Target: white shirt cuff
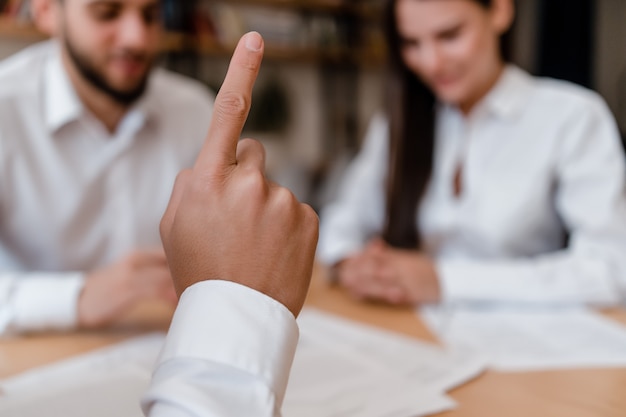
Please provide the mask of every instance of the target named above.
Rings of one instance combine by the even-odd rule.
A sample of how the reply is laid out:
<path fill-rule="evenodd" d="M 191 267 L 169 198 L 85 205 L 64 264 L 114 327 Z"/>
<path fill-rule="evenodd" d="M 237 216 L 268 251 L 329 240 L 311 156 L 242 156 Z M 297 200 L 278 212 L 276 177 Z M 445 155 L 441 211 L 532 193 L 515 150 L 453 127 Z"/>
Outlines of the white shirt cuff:
<path fill-rule="evenodd" d="M 540 302 L 536 289 L 537 281 L 541 281 L 528 261 L 524 262 L 517 260 L 491 261 L 457 260 L 438 260 L 437 269 L 441 287 L 443 303 L 524 302 Z"/>
<path fill-rule="evenodd" d="M 442 291 L 442 302 L 450 303 L 498 302 L 532 304 L 575 304 L 612 305 L 619 301 L 619 292 L 615 287 L 609 270 L 603 260 L 579 259 L 575 262 L 566 253 L 545 256 L 539 260 L 526 259 L 491 261 L 452 260 L 441 260 L 436 263 Z"/>
<path fill-rule="evenodd" d="M 181 358 L 190 358 L 210 361 L 231 366 L 259 377 L 267 384 L 277 397 L 278 405 L 282 402 L 298 340 L 299 332 L 294 316 L 286 307 L 277 301 L 261 293 L 242 285 L 227 281 L 211 280 L 197 283 L 190 287 L 182 294 L 167 337 L 159 362 L 161 364 L 169 360 Z"/>
<path fill-rule="evenodd" d="M 51 330 L 69 330 L 77 326 L 77 314 L 78 299 L 84 285 L 84 275 L 80 273 L 72 273 L 52 277 L 47 273 L 39 274 L 29 274 L 27 278 L 20 281 L 16 286 L 11 296 L 11 301 L 13 305 L 9 331 L 18 333 Z"/>

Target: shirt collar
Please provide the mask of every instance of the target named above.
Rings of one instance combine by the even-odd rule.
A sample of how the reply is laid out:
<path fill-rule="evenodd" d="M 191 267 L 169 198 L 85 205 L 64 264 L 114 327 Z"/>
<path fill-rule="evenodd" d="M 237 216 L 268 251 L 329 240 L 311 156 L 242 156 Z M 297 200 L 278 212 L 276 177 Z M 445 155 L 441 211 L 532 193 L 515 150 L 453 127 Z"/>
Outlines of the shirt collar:
<path fill-rule="evenodd" d="M 516 66 L 508 63 L 505 67 L 497 82 L 487 94 L 474 108 L 471 113 L 470 118 L 481 117 L 485 115 L 492 115 L 499 118 L 514 118 L 519 112 L 523 110 L 529 98 L 529 92 L 531 91 L 532 77 L 523 70 Z M 439 102 L 437 108 L 449 117 L 453 115 L 461 115 L 460 109 L 456 106 Z"/>
<path fill-rule="evenodd" d="M 68 123 L 79 118 L 83 112 L 84 108 L 74 89 L 68 76 L 62 64 L 59 47 L 56 43 L 52 43 L 52 49 L 49 58 L 46 62 L 44 72 L 44 95 L 45 117 L 46 125 L 51 132 L 55 132 L 63 126 Z"/>
<path fill-rule="evenodd" d="M 505 68 L 499 79 L 495 85 L 478 105 L 477 110 L 481 110 L 502 118 L 512 118 L 523 109 L 528 99 L 532 80 L 530 75 L 518 67 L 510 64 L 505 67 Z"/>

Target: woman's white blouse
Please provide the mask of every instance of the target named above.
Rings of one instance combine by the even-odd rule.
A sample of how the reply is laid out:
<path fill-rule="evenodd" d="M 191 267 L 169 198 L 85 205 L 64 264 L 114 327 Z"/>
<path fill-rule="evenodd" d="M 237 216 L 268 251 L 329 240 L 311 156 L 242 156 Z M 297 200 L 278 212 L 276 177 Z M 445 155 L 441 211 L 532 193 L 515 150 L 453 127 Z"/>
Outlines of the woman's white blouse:
<path fill-rule="evenodd" d="M 431 180 L 416 217 L 422 232 L 425 251 L 436 259 L 445 302 L 485 301 L 610 304 L 618 302 L 626 287 L 626 229 L 625 158 L 616 125 L 608 108 L 597 94 L 566 82 L 532 77 L 517 67 L 508 66 L 495 86 L 466 118 L 454 106 L 438 106 L 434 167 Z M 373 119 L 362 150 L 350 167 L 341 186 L 338 200 L 323 210 L 318 257 L 323 263 L 332 264 L 360 250 L 369 239 L 381 233 L 385 216 L 384 189 L 388 160 L 388 133 L 386 120 L 379 115 Z M 462 194 L 456 198 L 453 190 L 454 174 L 460 163 L 463 167 Z"/>

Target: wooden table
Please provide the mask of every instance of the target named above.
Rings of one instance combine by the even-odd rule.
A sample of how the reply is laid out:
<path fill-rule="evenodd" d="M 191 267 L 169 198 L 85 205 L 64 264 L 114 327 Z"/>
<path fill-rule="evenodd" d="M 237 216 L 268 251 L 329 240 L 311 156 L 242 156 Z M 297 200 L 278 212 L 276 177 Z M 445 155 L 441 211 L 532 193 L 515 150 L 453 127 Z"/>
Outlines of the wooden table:
<path fill-rule="evenodd" d="M 486 372 L 478 378 L 449 393 L 460 405 L 455 411 L 438 414 L 442 417 L 626 417 L 626 369 L 604 369 L 600 370 L 575 370 L 525 373 L 507 373 Z M 173 310 L 163 305 L 144 305 L 135 310 L 113 328 L 105 331 L 31 336 L 0 341 L 0 378 L 8 377 L 32 368 L 76 355 L 154 330 L 166 330 Z M 362 303 L 352 300 L 340 289 L 328 286 L 323 279 L 324 271 L 317 267 L 307 302 L 308 306 L 319 308 L 329 312 L 432 342 L 437 341 L 409 308 L 396 308 L 383 305 Z M 626 311 L 616 310 L 604 312 L 610 317 L 626 324 Z"/>

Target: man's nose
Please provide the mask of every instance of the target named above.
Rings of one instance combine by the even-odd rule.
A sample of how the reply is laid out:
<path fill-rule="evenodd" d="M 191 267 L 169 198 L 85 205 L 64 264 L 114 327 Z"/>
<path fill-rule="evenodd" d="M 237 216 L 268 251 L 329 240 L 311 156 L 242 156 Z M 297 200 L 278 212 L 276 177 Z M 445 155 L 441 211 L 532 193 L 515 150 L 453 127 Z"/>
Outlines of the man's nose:
<path fill-rule="evenodd" d="M 118 39 L 120 46 L 130 49 L 141 51 L 148 49 L 151 38 L 151 34 L 152 26 L 138 13 L 129 13 L 120 20 L 118 32 Z"/>

